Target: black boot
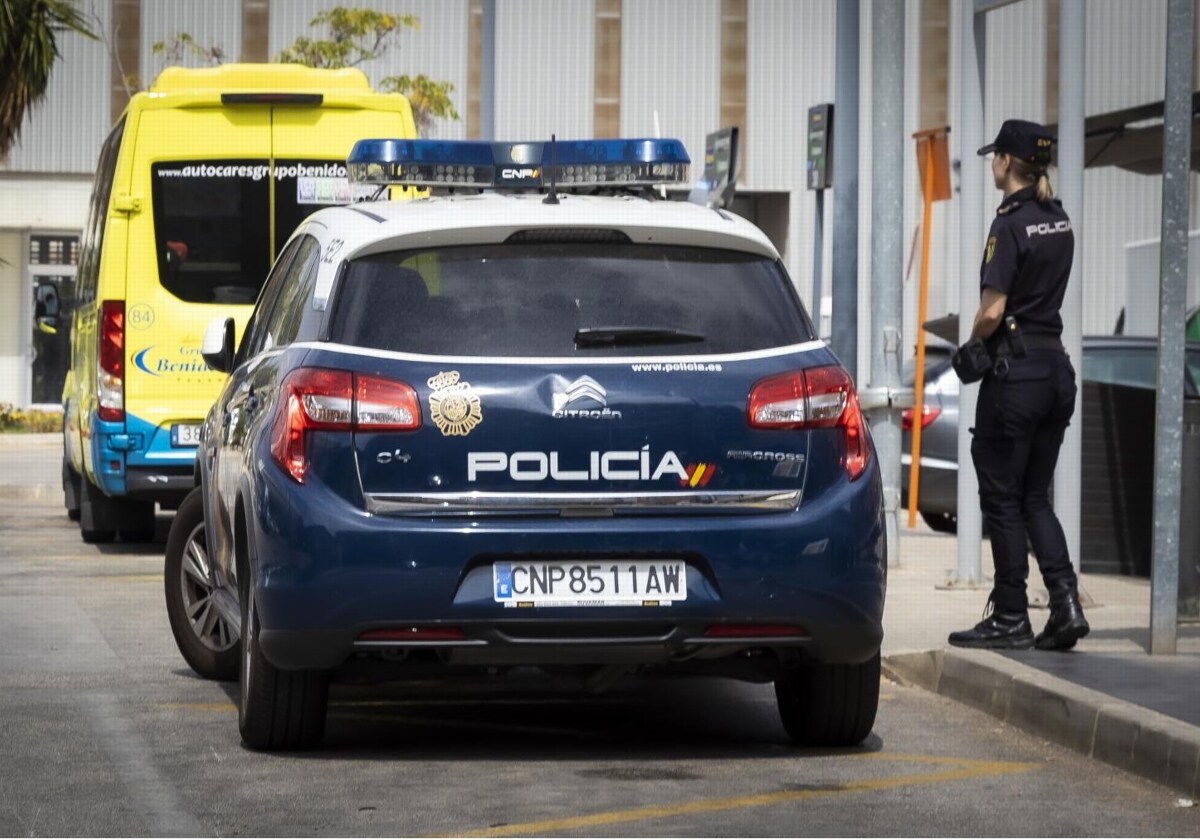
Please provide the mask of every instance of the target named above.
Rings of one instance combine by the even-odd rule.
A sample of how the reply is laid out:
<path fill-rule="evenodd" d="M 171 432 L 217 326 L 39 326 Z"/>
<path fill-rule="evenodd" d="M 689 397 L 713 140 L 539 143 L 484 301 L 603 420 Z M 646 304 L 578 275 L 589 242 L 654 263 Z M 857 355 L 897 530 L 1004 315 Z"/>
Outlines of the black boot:
<path fill-rule="evenodd" d="M 1074 647 L 1077 641 L 1089 633 L 1090 627 L 1083 613 L 1078 596 L 1077 587 L 1072 584 L 1050 587 L 1050 616 L 1043 632 L 1036 637 L 1036 648 L 1043 650 L 1068 650 Z"/>
<path fill-rule="evenodd" d="M 1033 646 L 1034 640 L 1032 628 L 1026 611 L 996 610 L 989 615 L 989 610 L 994 606 L 990 597 L 983 620 L 969 630 L 953 632 L 949 635 L 949 644 L 959 647 L 1001 649 L 1027 649 Z"/>

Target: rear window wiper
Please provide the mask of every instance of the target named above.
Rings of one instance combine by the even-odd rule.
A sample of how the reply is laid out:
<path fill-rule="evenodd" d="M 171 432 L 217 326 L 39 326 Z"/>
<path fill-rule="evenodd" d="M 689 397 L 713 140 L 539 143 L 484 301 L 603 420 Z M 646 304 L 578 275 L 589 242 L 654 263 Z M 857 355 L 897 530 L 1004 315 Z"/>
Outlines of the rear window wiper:
<path fill-rule="evenodd" d="M 690 343 L 705 341 L 704 335 L 679 329 L 661 327 L 615 326 L 613 327 L 599 327 L 581 328 L 576 331 L 574 341 L 577 348 L 628 345 L 644 345 Z"/>

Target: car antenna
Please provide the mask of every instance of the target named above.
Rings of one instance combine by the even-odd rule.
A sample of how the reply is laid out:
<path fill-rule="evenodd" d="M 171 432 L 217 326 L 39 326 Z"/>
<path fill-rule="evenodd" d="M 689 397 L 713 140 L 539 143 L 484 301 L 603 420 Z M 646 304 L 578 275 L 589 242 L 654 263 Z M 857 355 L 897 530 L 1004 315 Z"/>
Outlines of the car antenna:
<path fill-rule="evenodd" d="M 550 183 L 550 191 L 542 202 L 545 204 L 556 205 L 560 203 L 556 194 L 556 174 L 557 170 L 556 151 L 556 134 L 551 134 L 551 154 Z"/>

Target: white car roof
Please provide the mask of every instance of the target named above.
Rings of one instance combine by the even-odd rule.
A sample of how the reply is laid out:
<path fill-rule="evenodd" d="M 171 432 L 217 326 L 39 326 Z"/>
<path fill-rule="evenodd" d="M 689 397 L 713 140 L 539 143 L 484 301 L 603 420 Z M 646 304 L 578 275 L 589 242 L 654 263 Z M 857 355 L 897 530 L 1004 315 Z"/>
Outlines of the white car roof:
<path fill-rule="evenodd" d="M 430 197 L 408 201 L 370 202 L 321 210 L 306 220 L 293 235 L 308 233 L 320 240 L 326 263 L 389 251 L 443 246 L 500 243 L 519 230 L 557 228 L 599 228 L 621 230 L 635 243 L 686 245 L 734 250 L 778 260 L 779 253 L 761 230 L 741 217 L 686 202 L 655 200 L 633 196 L 601 196 L 559 195 L 559 204 L 546 205 L 541 194 L 484 194 Z M 334 272 L 321 270 L 314 297 L 318 301 L 327 300 Z M 337 242 L 335 252 L 329 251 L 332 242 Z"/>

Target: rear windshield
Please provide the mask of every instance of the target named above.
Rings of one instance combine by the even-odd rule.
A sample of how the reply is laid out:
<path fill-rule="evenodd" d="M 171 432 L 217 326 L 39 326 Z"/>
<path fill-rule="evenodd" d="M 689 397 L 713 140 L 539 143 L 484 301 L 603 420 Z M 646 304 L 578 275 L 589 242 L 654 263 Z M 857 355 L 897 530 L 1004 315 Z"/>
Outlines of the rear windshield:
<path fill-rule="evenodd" d="M 273 261 L 300 222 L 322 207 L 351 203 L 353 196 L 342 161 L 275 160 L 273 169 L 265 159 L 214 159 L 159 163 L 152 165 L 152 203 L 160 281 L 164 288 L 183 301 L 207 303 L 254 303 Z"/>
<path fill-rule="evenodd" d="M 377 255 L 352 262 L 335 302 L 331 339 L 340 343 L 391 351 L 437 355 L 510 356 L 700 355 L 742 352 L 784 346 L 813 339 L 814 331 L 786 275 L 775 261 L 738 252 L 677 246 L 593 242 L 589 243 L 532 243 L 457 247 Z"/>

